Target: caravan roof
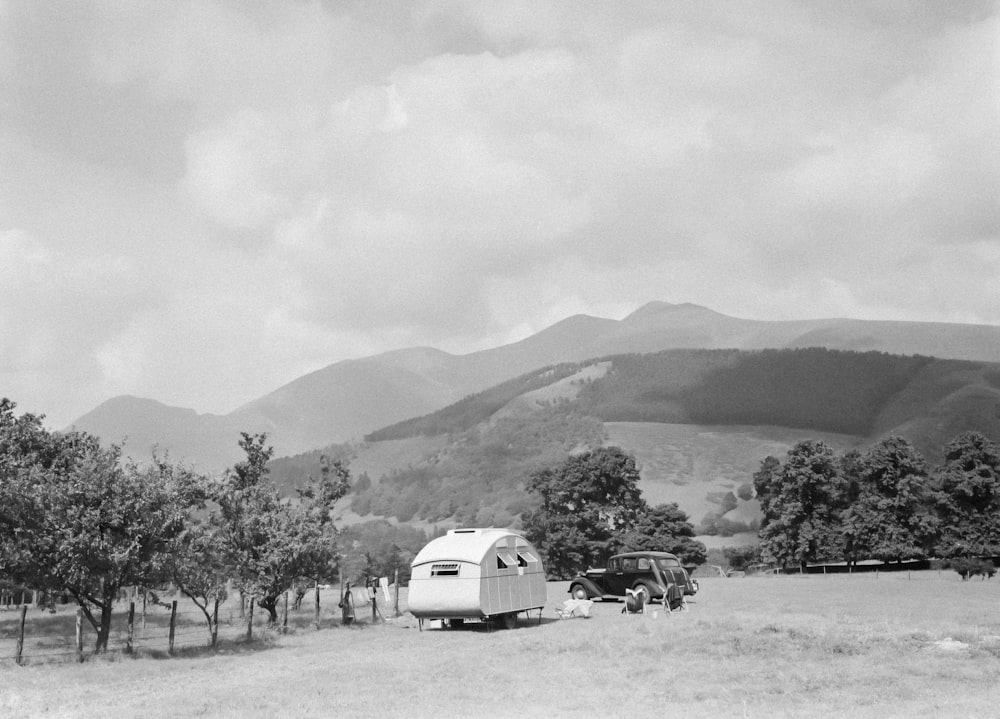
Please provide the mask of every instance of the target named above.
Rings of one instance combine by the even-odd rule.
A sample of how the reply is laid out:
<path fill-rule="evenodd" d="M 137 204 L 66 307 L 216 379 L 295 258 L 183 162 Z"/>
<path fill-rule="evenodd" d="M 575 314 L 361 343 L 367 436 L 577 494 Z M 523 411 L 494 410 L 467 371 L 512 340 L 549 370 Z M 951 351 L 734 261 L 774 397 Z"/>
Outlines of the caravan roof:
<path fill-rule="evenodd" d="M 417 555 L 412 562 L 412 566 L 443 560 L 462 561 L 479 564 L 498 540 L 511 536 L 522 540 L 520 544 L 527 545 L 526 541 L 517 533 L 509 529 L 487 528 L 477 528 L 475 529 L 452 529 L 445 535 L 429 542 Z"/>

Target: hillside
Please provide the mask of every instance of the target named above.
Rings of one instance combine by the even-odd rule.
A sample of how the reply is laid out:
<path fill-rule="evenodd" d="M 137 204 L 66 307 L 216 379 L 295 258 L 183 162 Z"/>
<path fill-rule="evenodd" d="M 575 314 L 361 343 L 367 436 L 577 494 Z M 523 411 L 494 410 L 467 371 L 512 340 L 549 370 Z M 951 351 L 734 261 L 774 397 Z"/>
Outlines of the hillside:
<path fill-rule="evenodd" d="M 642 489 L 651 503 L 674 501 L 705 531 L 733 532 L 751 528 L 757 510 L 746 486 L 763 457 L 781 455 L 801 439 L 821 438 L 839 451 L 865 446 L 890 433 L 908 437 L 932 464 L 946 442 L 962 431 L 972 429 L 1000 438 L 1000 364 L 815 349 L 746 352 L 731 350 L 672 350 L 644 355 L 622 355 L 591 362 L 545 368 L 464 399 L 434 413 L 372 433 L 364 444 L 354 445 L 356 467 L 373 466 L 367 456 L 386 453 L 382 447 L 422 447 L 423 455 L 406 454 L 394 468 L 382 462 L 382 474 L 366 470 L 368 482 L 356 488 L 351 507 L 359 514 L 389 515 L 407 521 L 508 524 L 532 504 L 522 490 L 531 469 L 564 459 L 570 451 L 614 443 L 635 454 L 641 466 Z M 309 460 L 318 470 L 318 453 Z"/>
<path fill-rule="evenodd" d="M 128 453 L 140 459 L 147 458 L 153 445 L 206 471 L 219 470 L 239 458 L 239 431 L 267 431 L 279 455 L 296 454 L 333 443 L 345 442 L 407 419 L 429 414 L 458 400 L 540 368 L 626 353 L 648 353 L 680 348 L 729 349 L 794 348 L 820 346 L 833 349 L 866 350 L 976 361 L 993 361 L 1000 357 L 1000 327 L 916 322 L 882 322 L 841 319 L 762 321 L 730 317 L 696 305 L 651 302 L 620 321 L 577 314 L 516 343 L 464 355 L 454 355 L 431 348 L 412 348 L 336 363 L 299 378 L 225 415 L 205 415 L 136 398 L 114 398 L 74 422 L 72 426 L 111 439 L 129 438 Z"/>

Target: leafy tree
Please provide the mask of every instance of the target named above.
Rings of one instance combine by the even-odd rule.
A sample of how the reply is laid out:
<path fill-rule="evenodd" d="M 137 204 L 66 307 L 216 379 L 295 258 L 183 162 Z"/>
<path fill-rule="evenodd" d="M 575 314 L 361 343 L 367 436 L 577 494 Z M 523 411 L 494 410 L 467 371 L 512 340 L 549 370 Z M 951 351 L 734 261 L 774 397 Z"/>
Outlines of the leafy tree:
<path fill-rule="evenodd" d="M 526 534 L 544 556 L 547 569 L 551 576 L 563 578 L 604 558 L 612 545 L 612 540 L 632 529 L 646 506 L 637 485 L 639 474 L 634 458 L 617 447 L 603 447 L 568 458 L 558 466 L 536 471 L 529 480 L 529 490 L 540 497 L 541 505 L 538 510 L 527 514 L 523 520 Z"/>
<path fill-rule="evenodd" d="M 889 437 L 877 443 L 859 458 L 849 457 L 841 464 L 854 480 L 847 482 L 855 496 L 844 514 L 843 524 L 850 560 L 867 557 L 890 561 L 925 557 L 932 549 L 938 521 L 934 515 L 925 461 L 907 440 L 897 437 Z"/>
<path fill-rule="evenodd" d="M 732 570 L 743 571 L 750 565 L 760 561 L 760 549 L 758 545 L 744 545 L 733 547 L 726 547 L 722 549 L 723 556 L 727 564 Z"/>
<path fill-rule="evenodd" d="M 221 530 L 206 521 L 197 521 L 192 515 L 186 528 L 172 543 L 168 561 L 170 579 L 184 595 L 190 598 L 204 615 L 212 646 L 216 646 L 218 634 L 218 610 L 228 597 L 228 584 L 235 571 L 225 552 Z"/>
<path fill-rule="evenodd" d="M 615 541 L 618 551 L 666 551 L 676 554 L 685 565 L 699 565 L 705 563 L 707 550 L 704 544 L 694 539 L 695 533 L 694 528 L 688 520 L 687 514 L 682 511 L 676 503 L 657 505 L 639 514 L 632 528 Z"/>
<path fill-rule="evenodd" d="M 132 463 L 121 465 L 120 447 L 102 448 L 97 438 L 81 433 L 50 433 L 41 426 L 41 418 L 30 415 L 14 418 L 14 404 L 6 400 L 0 404 L 0 562 L 0 572 L 36 588 L 67 592 L 74 598 L 97 633 L 96 652 L 107 650 L 113 605 L 121 588 L 135 584 L 148 586 L 164 578 L 169 545 L 183 530 L 196 479 L 192 473 L 154 457 L 152 464 L 142 467 Z"/>
<path fill-rule="evenodd" d="M 941 523 L 941 535 L 938 547 L 940 555 L 947 557 L 990 557 L 1000 554 L 1000 449 L 979 432 L 966 432 L 953 439 L 945 448 L 944 464 L 936 469 L 933 480 L 938 499 L 938 512 Z"/>
<path fill-rule="evenodd" d="M 837 556 L 841 550 L 840 517 L 846 486 L 832 449 L 821 441 L 806 440 L 799 443 L 789 451 L 783 466 L 771 457 L 765 459 L 754 478 L 755 488 L 761 501 L 763 518 L 759 534 L 763 557 L 785 565 L 794 562 L 804 569 L 808 562 Z"/>
<path fill-rule="evenodd" d="M 281 498 L 274 484 L 269 481 L 267 464 L 273 453 L 273 448 L 266 446 L 266 434 L 249 435 L 243 432 L 240 444 L 247 456 L 215 484 L 209 496 L 217 506 L 211 521 L 221 529 L 220 542 L 228 560 L 234 568 L 242 589 L 256 596 L 261 607 L 268 611 L 270 623 L 277 622 L 277 600 L 300 579 L 318 581 L 332 577 L 336 564 L 336 533 L 331 516 L 332 505 L 349 491 L 349 474 L 339 461 L 321 460 L 321 479 L 306 482 L 306 487 L 296 490 L 298 497 L 293 500 Z"/>

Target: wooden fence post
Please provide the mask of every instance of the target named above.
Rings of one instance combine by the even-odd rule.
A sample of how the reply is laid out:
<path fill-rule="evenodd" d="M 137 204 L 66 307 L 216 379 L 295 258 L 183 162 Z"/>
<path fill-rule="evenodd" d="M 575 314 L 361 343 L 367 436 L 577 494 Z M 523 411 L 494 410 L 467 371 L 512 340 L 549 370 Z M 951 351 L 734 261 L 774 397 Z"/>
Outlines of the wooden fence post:
<path fill-rule="evenodd" d="M 314 624 L 316 630 L 320 629 L 320 589 L 318 581 L 316 579 L 315 586 L 314 609 Z"/>
<path fill-rule="evenodd" d="M 215 598 L 213 611 L 211 633 L 211 646 L 214 647 L 217 645 L 218 628 L 218 620 L 219 598 Z"/>
<path fill-rule="evenodd" d="M 16 664 L 21 666 L 24 641 L 24 634 L 27 609 L 27 605 L 22 605 L 17 644 Z"/>
<path fill-rule="evenodd" d="M 135 602 L 130 600 L 128 615 L 127 628 L 126 654 L 131 654 L 133 650 L 134 628 L 134 624 Z"/>
<path fill-rule="evenodd" d="M 247 629 L 246 638 L 248 642 L 252 640 L 253 618 L 253 614 L 255 601 L 255 597 L 251 596 L 249 604 L 249 610 L 247 614 Z"/>
<path fill-rule="evenodd" d="M 286 590 L 284 600 L 282 624 L 282 634 L 287 633 L 288 625 L 288 614 L 289 594 L 289 590 Z"/>
<path fill-rule="evenodd" d="M 76 615 L 76 653 L 78 663 L 83 661 L 83 609 L 78 607 Z"/>
<path fill-rule="evenodd" d="M 169 627 L 168 653 L 172 655 L 174 650 L 175 629 L 176 619 L 177 600 L 173 600 L 171 604 L 171 611 Z"/>

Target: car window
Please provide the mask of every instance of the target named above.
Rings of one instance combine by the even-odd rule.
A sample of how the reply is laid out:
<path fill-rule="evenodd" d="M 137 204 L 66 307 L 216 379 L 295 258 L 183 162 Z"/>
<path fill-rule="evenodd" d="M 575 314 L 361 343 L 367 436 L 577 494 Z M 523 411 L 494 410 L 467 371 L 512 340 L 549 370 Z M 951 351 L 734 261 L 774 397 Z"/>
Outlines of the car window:
<path fill-rule="evenodd" d="M 615 558 L 609 561 L 608 569 L 612 571 L 620 571 L 620 559 Z"/>
<path fill-rule="evenodd" d="M 638 570 L 649 570 L 651 567 L 649 559 L 645 558 L 638 558 Z"/>
<path fill-rule="evenodd" d="M 657 565 L 662 568 L 666 568 L 677 567 L 681 566 L 679 561 L 675 558 L 657 558 Z"/>
<path fill-rule="evenodd" d="M 622 560 L 623 570 L 628 571 L 634 571 L 636 567 L 636 559 L 633 557 L 629 558 L 625 558 Z"/>

